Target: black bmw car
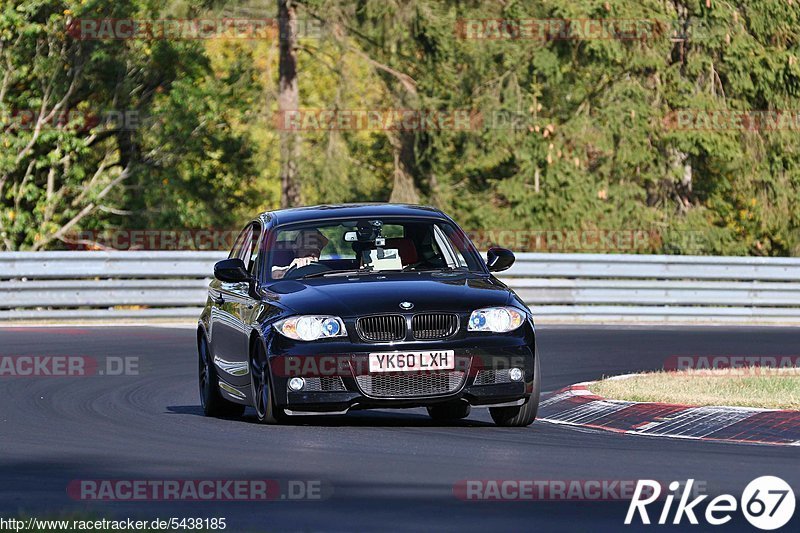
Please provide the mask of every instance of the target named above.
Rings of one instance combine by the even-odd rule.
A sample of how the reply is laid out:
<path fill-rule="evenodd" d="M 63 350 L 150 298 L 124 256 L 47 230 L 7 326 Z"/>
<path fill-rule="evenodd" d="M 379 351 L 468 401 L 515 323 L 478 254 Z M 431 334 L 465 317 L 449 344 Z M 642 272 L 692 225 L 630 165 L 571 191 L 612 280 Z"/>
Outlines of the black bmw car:
<path fill-rule="evenodd" d="M 389 204 L 353 204 L 297 208 L 264 213 L 247 225 L 239 235 L 228 258 L 216 264 L 208 298 L 198 324 L 199 380 L 202 407 L 208 416 L 239 416 L 247 406 L 253 406 L 260 421 L 274 424 L 300 415 L 341 415 L 355 409 L 426 407 L 431 417 L 438 420 L 465 418 L 473 408 L 487 407 L 494 421 L 500 426 L 528 426 L 536 418 L 540 392 L 540 370 L 532 314 L 517 295 L 491 273 L 507 269 L 515 262 L 512 252 L 497 247 L 489 250 L 486 262 L 456 223 L 440 211 L 429 207 Z"/>

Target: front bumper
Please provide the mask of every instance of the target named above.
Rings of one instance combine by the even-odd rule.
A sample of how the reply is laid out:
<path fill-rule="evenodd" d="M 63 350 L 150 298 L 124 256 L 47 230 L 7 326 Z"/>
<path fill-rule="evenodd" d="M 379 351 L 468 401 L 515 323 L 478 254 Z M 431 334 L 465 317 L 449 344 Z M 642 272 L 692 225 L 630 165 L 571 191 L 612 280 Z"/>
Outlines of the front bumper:
<path fill-rule="evenodd" d="M 291 415 L 320 414 L 343 414 L 352 409 L 425 407 L 448 402 L 463 401 L 475 407 L 522 405 L 533 391 L 534 363 L 537 354 L 532 326 L 526 325 L 525 330 L 512 335 L 485 335 L 448 341 L 367 345 L 351 343 L 294 343 L 289 346 L 270 346 L 271 378 L 276 405 Z M 380 374 L 369 373 L 369 353 L 438 351 L 451 350 L 455 355 L 455 371 L 400 372 Z M 302 377 L 309 381 L 322 379 L 333 386 L 325 390 L 310 390 L 291 391 L 287 384 L 292 377 Z M 511 368 L 523 369 L 523 380 L 511 381 L 506 371 Z M 448 383 L 433 390 L 429 383 L 440 383 Z"/>

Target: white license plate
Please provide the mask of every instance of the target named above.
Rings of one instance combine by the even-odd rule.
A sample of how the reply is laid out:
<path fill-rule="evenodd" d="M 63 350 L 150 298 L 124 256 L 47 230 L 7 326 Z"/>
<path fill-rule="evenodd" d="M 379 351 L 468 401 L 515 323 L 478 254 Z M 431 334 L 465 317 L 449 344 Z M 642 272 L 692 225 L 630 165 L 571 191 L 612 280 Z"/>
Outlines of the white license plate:
<path fill-rule="evenodd" d="M 454 351 L 450 350 L 445 350 L 441 351 L 413 352 L 369 353 L 369 368 L 370 372 L 395 372 L 410 371 L 433 370 L 451 370 L 455 368 L 455 360 Z"/>

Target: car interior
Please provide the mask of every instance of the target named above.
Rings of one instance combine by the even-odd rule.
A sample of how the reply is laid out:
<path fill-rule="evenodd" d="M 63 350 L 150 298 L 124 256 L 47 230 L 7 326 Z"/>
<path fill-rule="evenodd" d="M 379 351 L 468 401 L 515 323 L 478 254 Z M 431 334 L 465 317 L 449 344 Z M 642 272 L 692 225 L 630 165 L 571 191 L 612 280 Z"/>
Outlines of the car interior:
<path fill-rule="evenodd" d="M 355 227 L 350 223 L 280 231 L 270 255 L 270 269 L 289 267 L 294 259 L 314 254 L 308 247 L 299 246 L 295 241 L 300 231 L 317 231 L 324 235 L 326 242 L 319 255 L 318 263 L 332 270 L 355 270 L 370 266 L 378 270 L 393 270 L 423 268 L 428 269 L 442 268 L 446 266 L 467 266 L 461 254 L 448 244 L 443 246 L 436 241 L 448 238 L 435 225 L 425 222 L 411 222 L 382 226 L 378 229 Z M 286 274 L 286 279 L 303 276 L 303 272 L 291 273 Z M 452 256 L 448 261 L 447 254 Z M 446 253 L 441 248 L 447 248 Z"/>

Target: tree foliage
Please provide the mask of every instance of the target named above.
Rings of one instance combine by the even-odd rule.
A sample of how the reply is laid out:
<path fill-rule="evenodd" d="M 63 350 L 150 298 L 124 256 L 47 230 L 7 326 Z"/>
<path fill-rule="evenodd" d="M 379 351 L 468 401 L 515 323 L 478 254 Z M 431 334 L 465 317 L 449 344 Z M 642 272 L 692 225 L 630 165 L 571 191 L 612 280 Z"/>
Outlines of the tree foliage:
<path fill-rule="evenodd" d="M 659 235 L 638 252 L 797 256 L 800 251 L 800 63 L 800 2 L 785 0 L 609 0 L 480 2 L 469 0 L 304 0 L 297 3 L 298 19 L 318 22 L 319 34 L 300 34 L 297 52 L 300 108 L 322 110 L 410 110 L 471 113 L 471 128 L 338 129 L 303 130 L 297 170 L 305 203 L 410 200 L 441 206 L 469 229 L 566 230 L 647 230 Z M 276 128 L 279 35 L 249 40 L 76 40 L 65 31 L 70 21 L 83 17 L 276 17 L 276 1 L 174 3 L 165 8 L 154 2 L 19 0 L 3 2 L 0 12 L 0 124 L 0 241 L 5 249 L 56 248 L 71 230 L 111 227 L 232 227 L 256 211 L 279 206 L 279 132 Z M 464 38 L 463 21 L 646 21 L 647 32 L 634 38 L 509 38 L 496 29 L 484 39 Z M 674 127 L 677 112 L 784 113 L 787 124 L 758 128 Z M 135 110 L 138 124 L 85 126 L 85 117 L 109 109 Z M 34 123 L 19 125 L 19 110 L 34 110 Z M 75 110 L 73 121 L 53 121 L 53 117 Z"/>
<path fill-rule="evenodd" d="M 233 223 L 250 186 L 247 179 L 253 177 L 251 148 L 233 129 L 232 120 L 242 106 L 251 104 L 255 76 L 252 65 L 235 60 L 227 64 L 224 74 L 213 69 L 203 44 L 189 41 L 77 39 L 69 31 L 71 23 L 82 18 L 151 19 L 159 17 L 155 2 L 128 2 L 35 0 L 3 3 L 0 12 L 0 138 L 0 201 L 0 239 L 5 249 L 44 249 L 68 241 L 77 231 L 119 225 L 126 228 L 145 227 L 196 226 Z"/>

